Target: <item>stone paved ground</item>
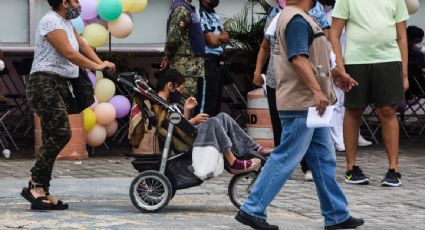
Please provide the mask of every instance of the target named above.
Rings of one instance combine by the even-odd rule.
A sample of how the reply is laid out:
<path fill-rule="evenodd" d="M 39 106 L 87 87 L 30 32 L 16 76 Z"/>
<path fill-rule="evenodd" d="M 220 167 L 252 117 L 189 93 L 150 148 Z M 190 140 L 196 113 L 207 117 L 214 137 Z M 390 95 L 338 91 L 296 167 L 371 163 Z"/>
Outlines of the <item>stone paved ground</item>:
<path fill-rule="evenodd" d="M 30 159 L 21 158 L 8 160 L 0 159 L 0 183 L 4 190 L 0 198 L 0 229 L 29 228 L 42 229 L 46 228 L 85 229 L 178 229 L 182 228 L 197 229 L 239 229 L 243 228 L 232 218 L 236 211 L 227 198 L 227 185 L 231 177 L 227 173 L 198 187 L 180 191 L 165 209 L 160 214 L 139 214 L 129 201 L 128 192 L 129 183 L 136 174 L 130 163 L 131 159 L 123 157 L 117 157 L 118 156 L 94 157 L 84 161 L 60 161 L 55 165 L 53 187 L 55 192 L 71 202 L 72 209 L 63 215 L 55 213 L 37 213 L 29 212 L 27 203 L 19 197 L 19 191 L 29 177 L 28 171 L 34 161 Z M 345 159 L 342 153 L 337 154 L 338 168 L 337 178 L 347 195 L 353 215 L 364 218 L 367 223 L 360 229 L 425 229 L 425 184 L 423 178 L 425 174 L 425 143 L 422 136 L 411 141 L 405 139 L 401 144 L 400 164 L 402 168 L 403 188 L 383 188 L 379 183 L 387 169 L 387 161 L 382 144 L 360 149 L 358 158 L 359 164 L 373 180 L 372 184 L 367 186 L 352 186 L 343 183 L 344 164 Z M 313 183 L 305 182 L 299 170 L 296 171 L 274 202 L 270 211 L 271 222 L 279 224 L 283 229 L 322 229 L 322 221 Z"/>

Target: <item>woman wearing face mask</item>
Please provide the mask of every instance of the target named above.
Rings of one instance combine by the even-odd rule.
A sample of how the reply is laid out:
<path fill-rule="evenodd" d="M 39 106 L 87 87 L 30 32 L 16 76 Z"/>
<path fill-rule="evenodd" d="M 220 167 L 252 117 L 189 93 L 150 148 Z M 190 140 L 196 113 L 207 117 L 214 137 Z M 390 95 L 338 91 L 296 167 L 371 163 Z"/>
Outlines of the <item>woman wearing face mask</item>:
<path fill-rule="evenodd" d="M 253 150 L 265 155 L 269 154 L 271 150 L 262 147 L 255 143 L 252 138 L 247 135 L 237 124 L 231 117 L 224 113 L 220 113 L 215 117 L 210 118 L 207 114 L 202 113 L 192 118 L 188 115 L 198 104 L 194 97 L 190 97 L 184 102 L 183 116 L 193 125 L 197 127 L 198 133 L 196 138 L 192 138 L 182 132 L 179 128 L 175 127 L 174 137 L 172 141 L 173 148 L 179 152 L 184 152 L 194 147 L 201 147 L 212 146 L 224 155 L 229 171 L 234 174 L 238 174 L 255 170 L 260 167 L 260 159 L 243 160 L 237 159 L 235 155 L 239 158 L 244 158 Z M 184 88 L 185 78 L 176 70 L 170 69 L 163 72 L 159 73 L 157 77 L 157 92 L 160 97 L 172 104 L 180 102 Z M 157 120 L 156 128 L 161 136 L 166 136 L 168 125 L 168 112 L 158 105 L 153 105 L 154 110 Z"/>
<path fill-rule="evenodd" d="M 40 21 L 36 34 L 34 59 L 26 91 L 28 102 L 32 110 L 40 117 L 43 135 L 43 143 L 35 165 L 31 170 L 31 179 L 27 187 L 23 188 L 21 195 L 31 203 L 31 210 L 65 210 L 69 206 L 49 193 L 50 180 L 55 160 L 62 148 L 67 144 L 71 137 L 71 131 L 68 116 L 70 103 L 73 99 L 72 87 L 68 79 L 79 77 L 79 67 L 92 70 L 102 70 L 107 67 L 114 71 L 115 65 L 107 61 L 101 61 L 96 54 L 81 38 L 71 24 L 70 20 L 79 17 L 82 8 L 77 0 L 47 0 L 52 9 Z"/>

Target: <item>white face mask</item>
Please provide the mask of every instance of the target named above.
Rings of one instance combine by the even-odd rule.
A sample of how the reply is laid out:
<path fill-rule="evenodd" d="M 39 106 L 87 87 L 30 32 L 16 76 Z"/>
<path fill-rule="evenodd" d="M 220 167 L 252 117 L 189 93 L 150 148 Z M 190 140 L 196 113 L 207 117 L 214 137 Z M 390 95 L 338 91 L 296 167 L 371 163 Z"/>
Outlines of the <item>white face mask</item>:
<path fill-rule="evenodd" d="M 0 62 L 0 71 L 3 71 L 5 69 L 5 65 L 3 61 L 1 59 Z"/>

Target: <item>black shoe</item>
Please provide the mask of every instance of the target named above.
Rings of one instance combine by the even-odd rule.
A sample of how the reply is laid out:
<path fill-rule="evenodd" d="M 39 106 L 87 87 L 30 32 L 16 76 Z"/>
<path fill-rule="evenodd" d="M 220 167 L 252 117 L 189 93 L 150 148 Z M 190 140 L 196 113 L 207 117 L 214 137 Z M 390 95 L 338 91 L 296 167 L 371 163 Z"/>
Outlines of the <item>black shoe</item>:
<path fill-rule="evenodd" d="M 395 171 L 395 169 L 389 169 L 384 178 L 381 182 L 382 187 L 383 186 L 390 187 L 399 187 L 402 185 L 401 178 L 401 174 Z"/>
<path fill-rule="evenodd" d="M 363 173 L 359 166 L 355 166 L 355 164 L 352 168 L 352 170 L 347 171 L 345 174 L 345 183 L 352 184 L 361 185 L 365 185 L 370 183 L 370 179 L 366 176 Z"/>
<path fill-rule="evenodd" d="M 264 219 L 255 217 L 247 214 L 241 210 L 239 210 L 239 211 L 235 217 L 236 220 L 245 225 L 247 225 L 257 230 L 277 230 L 280 228 L 276 225 L 271 225 Z"/>
<path fill-rule="evenodd" d="M 343 229 L 353 229 L 364 224 L 364 220 L 360 218 L 355 218 L 351 216 L 347 219 L 347 220 L 341 223 L 333 225 L 327 226 L 325 226 L 325 228 L 326 230 Z"/>

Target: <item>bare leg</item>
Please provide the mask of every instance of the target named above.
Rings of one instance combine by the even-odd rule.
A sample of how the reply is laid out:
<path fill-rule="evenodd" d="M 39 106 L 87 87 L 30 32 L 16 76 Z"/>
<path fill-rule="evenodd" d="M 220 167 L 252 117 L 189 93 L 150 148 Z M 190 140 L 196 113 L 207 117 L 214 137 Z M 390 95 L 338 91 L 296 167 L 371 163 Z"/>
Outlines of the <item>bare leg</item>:
<path fill-rule="evenodd" d="M 382 127 L 382 132 L 383 140 L 386 152 L 388 157 L 389 163 L 389 169 L 393 169 L 397 172 L 399 171 L 398 162 L 399 140 L 399 126 L 398 121 L 396 115 L 396 107 L 392 106 L 387 106 L 385 107 L 377 108 L 376 111 Z"/>
<path fill-rule="evenodd" d="M 359 125 L 360 119 L 364 111 L 364 108 L 346 108 L 344 117 L 343 130 L 346 153 L 347 170 L 351 170 L 356 163 L 356 153 L 358 141 L 359 129 Z"/>

